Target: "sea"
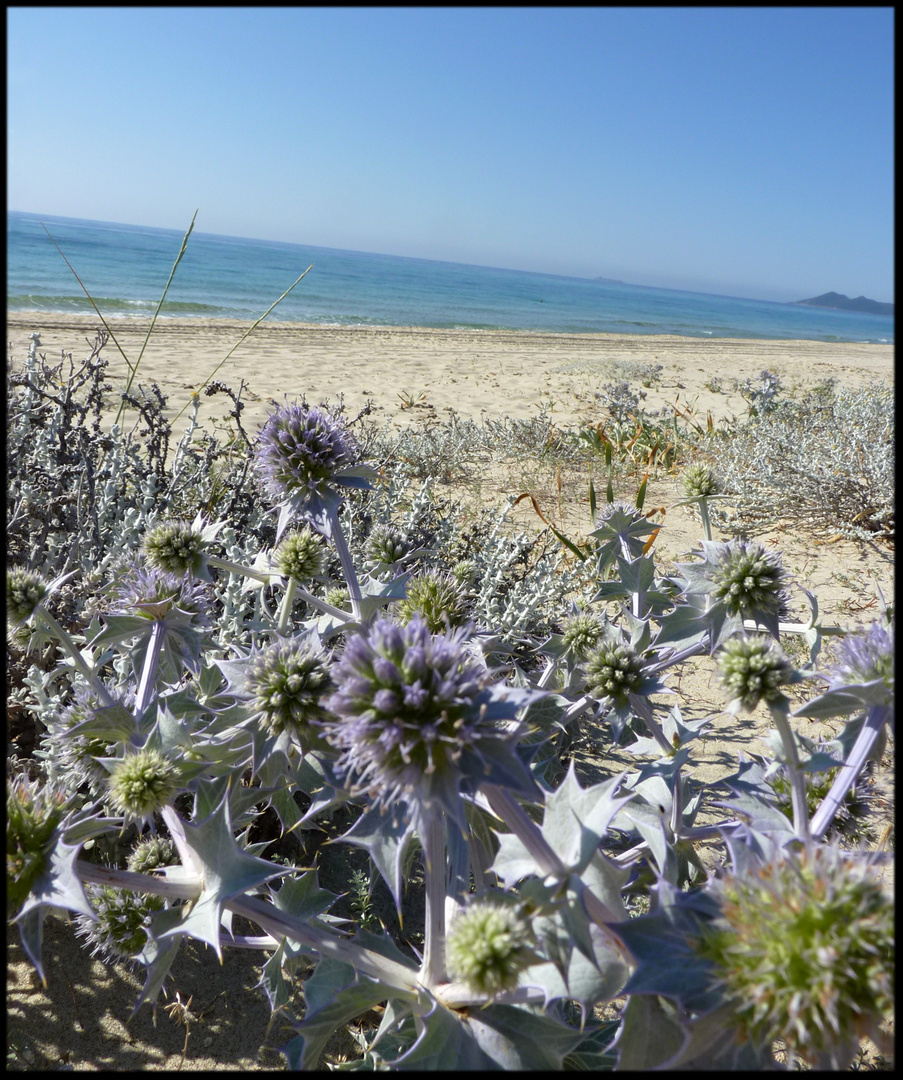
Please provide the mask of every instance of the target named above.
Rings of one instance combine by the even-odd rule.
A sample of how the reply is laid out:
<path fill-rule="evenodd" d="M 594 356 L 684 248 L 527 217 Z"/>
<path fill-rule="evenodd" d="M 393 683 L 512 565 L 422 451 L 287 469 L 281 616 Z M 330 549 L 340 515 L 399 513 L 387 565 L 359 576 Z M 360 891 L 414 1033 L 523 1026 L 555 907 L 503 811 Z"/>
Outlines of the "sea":
<path fill-rule="evenodd" d="M 570 333 L 669 334 L 685 336 L 894 343 L 894 318 L 883 316 L 549 274 L 192 232 L 161 309 L 161 317 L 255 320 L 312 264 L 312 269 L 268 317 L 270 321 L 301 322 L 336 326 L 400 326 Z M 92 315 L 93 310 L 75 274 L 105 316 L 150 316 L 155 310 L 181 248 L 184 231 L 8 211 L 7 254 L 7 309 Z"/>

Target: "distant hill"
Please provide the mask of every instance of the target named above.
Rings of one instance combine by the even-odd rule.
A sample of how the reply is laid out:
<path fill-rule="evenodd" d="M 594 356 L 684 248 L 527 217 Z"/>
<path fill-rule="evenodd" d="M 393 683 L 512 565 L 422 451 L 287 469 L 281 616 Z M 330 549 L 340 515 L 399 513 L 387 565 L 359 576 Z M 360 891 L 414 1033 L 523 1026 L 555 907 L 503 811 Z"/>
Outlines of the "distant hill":
<path fill-rule="evenodd" d="M 852 299 L 836 292 L 829 292 L 814 298 L 793 302 L 798 305 L 821 307 L 861 312 L 865 313 L 894 316 L 894 304 L 878 302 L 862 296 Z"/>

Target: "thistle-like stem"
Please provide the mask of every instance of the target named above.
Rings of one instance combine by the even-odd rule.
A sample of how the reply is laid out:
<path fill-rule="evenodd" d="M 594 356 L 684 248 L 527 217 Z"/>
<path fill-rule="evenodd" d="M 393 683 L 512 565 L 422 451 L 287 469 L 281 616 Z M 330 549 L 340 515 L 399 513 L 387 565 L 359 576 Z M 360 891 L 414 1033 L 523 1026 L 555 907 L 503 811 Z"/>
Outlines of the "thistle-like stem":
<path fill-rule="evenodd" d="M 533 822 L 508 790 L 489 784 L 484 784 L 482 789 L 492 810 L 514 833 L 522 842 L 536 863 L 543 878 L 551 876 L 562 882 L 566 882 L 571 873 L 554 850 L 549 845 L 538 826 Z M 628 963 L 633 963 L 629 951 L 609 924 L 619 921 L 614 913 L 588 888 L 583 887 L 582 898 L 588 915 L 604 932 L 612 945 Z"/>
<path fill-rule="evenodd" d="M 105 706 L 110 706 L 116 703 L 106 687 L 89 667 L 69 634 L 43 606 L 38 606 L 35 613 L 45 625 L 54 635 L 63 649 L 71 658 L 76 669 L 86 680 Z"/>
<path fill-rule="evenodd" d="M 446 882 L 445 827 L 442 815 L 433 808 L 423 812 L 426 819 L 421 837 L 425 870 L 425 942 L 421 978 L 423 985 L 431 987 L 447 981 L 445 962 L 445 920 Z"/>
<path fill-rule="evenodd" d="M 891 707 L 886 705 L 878 705 L 870 707 L 847 760 L 840 768 L 829 791 L 813 816 L 810 826 L 811 837 L 816 840 L 821 839 L 824 835 L 847 794 L 859 776 L 876 742 L 891 714 Z"/>
<path fill-rule="evenodd" d="M 642 719 L 648 731 L 663 750 L 664 754 L 669 757 L 673 755 L 674 748 L 665 735 L 661 727 L 655 719 L 646 701 L 636 695 L 631 695 L 631 704 L 635 713 Z"/>
<path fill-rule="evenodd" d="M 355 621 L 361 621 L 361 591 L 357 574 L 346 539 L 336 512 L 332 511 L 330 516 L 332 539 L 340 562 L 347 586 L 352 607 L 352 616 Z"/>
<path fill-rule="evenodd" d="M 297 588 L 297 583 L 294 577 L 289 577 L 286 583 L 285 591 L 280 606 L 277 625 L 277 630 L 280 635 L 284 635 L 287 629 Z"/>
<path fill-rule="evenodd" d="M 418 991 L 417 971 L 356 944 L 353 940 L 341 938 L 330 931 L 278 910 L 273 904 L 253 897 L 242 896 L 225 901 L 226 908 L 258 924 L 273 937 L 275 946 L 282 938 L 288 938 L 318 953 L 351 965 L 357 970 L 381 981 L 398 996 L 415 999 Z M 81 879 L 88 882 L 162 896 L 172 899 L 196 900 L 201 894 L 203 882 L 173 882 L 161 877 L 104 867 L 76 859 L 75 867 Z"/>
<path fill-rule="evenodd" d="M 712 541 L 712 530 L 707 497 L 700 497 L 698 501 L 698 505 L 703 532 L 706 540 Z"/>
<path fill-rule="evenodd" d="M 264 584 L 269 584 L 273 578 L 273 574 L 260 571 L 251 568 L 231 561 L 214 556 L 207 556 L 208 565 L 231 573 L 258 581 Z M 308 604 L 323 613 L 346 622 L 351 622 L 355 618 L 351 613 L 342 610 L 311 594 L 295 582 L 295 596 L 302 598 Z"/>
<path fill-rule="evenodd" d="M 801 771 L 795 738 L 789 722 L 789 701 L 781 694 L 778 698 L 768 702 L 770 712 L 780 736 L 785 755 L 791 790 L 791 798 L 795 831 L 808 848 L 811 839 L 809 825 L 805 781 Z"/>
<path fill-rule="evenodd" d="M 135 717 L 140 716 L 151 703 L 155 687 L 157 670 L 160 656 L 165 638 L 165 628 L 162 620 L 156 620 L 153 624 L 149 643 L 145 658 L 135 702 Z"/>

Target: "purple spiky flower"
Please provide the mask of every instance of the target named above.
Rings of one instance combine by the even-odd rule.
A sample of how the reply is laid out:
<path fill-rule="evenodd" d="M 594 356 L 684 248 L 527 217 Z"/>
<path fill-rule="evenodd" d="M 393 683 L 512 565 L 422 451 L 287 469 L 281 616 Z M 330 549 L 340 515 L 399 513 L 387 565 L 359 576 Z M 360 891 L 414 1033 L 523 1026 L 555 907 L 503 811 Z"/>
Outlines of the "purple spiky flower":
<path fill-rule="evenodd" d="M 354 790 L 365 791 L 383 806 L 397 799 L 413 799 L 424 804 L 437 800 L 453 816 L 459 817 L 459 788 L 468 778 L 491 777 L 493 767 L 521 731 L 514 719 L 518 709 L 538 694 L 513 688 L 487 685 L 487 674 L 468 654 L 465 643 L 471 632 L 466 626 L 443 634 L 432 634 L 423 619 L 416 616 L 404 626 L 385 618 L 375 622 L 349 641 L 333 675 L 338 690 L 324 702 L 337 719 L 324 724 L 325 737 L 339 752 L 336 768 Z M 516 763 L 509 760 L 510 776 L 517 773 Z"/>
<path fill-rule="evenodd" d="M 299 494 L 312 495 L 319 492 L 339 472 L 353 463 L 357 455 L 356 444 L 344 424 L 332 413 L 323 408 L 294 402 L 281 407 L 271 414 L 261 430 L 257 452 L 257 463 L 268 491 L 278 502 Z"/>

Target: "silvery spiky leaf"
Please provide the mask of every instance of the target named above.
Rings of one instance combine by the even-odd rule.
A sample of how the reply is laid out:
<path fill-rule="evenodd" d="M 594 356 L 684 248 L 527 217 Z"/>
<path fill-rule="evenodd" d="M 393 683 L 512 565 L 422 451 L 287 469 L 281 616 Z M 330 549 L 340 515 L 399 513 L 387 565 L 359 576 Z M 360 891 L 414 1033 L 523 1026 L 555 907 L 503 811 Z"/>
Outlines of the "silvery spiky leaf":
<path fill-rule="evenodd" d="M 292 518 L 303 517 L 326 536 L 331 535 L 333 518 L 341 502 L 340 488 L 368 488 L 375 471 L 368 467 L 355 465 L 358 455 L 357 444 L 339 416 L 323 408 L 295 402 L 280 407 L 269 416 L 261 431 L 255 453 L 257 467 L 267 491 L 276 501 L 280 511 L 277 529 L 277 541 Z"/>
<path fill-rule="evenodd" d="M 338 688 L 325 703 L 336 718 L 325 725 L 325 737 L 339 752 L 336 769 L 356 791 L 365 792 L 385 806 L 400 798 L 415 807 L 437 802 L 454 821 L 462 821 L 460 790 L 473 790 L 483 781 L 532 790 L 533 786 L 513 748 L 522 727 L 516 719 L 519 710 L 543 694 L 490 682 L 484 669 L 473 662 L 466 647 L 469 627 L 433 635 L 424 621 L 417 616 L 404 626 L 388 619 L 379 619 L 350 639 L 332 674 Z"/>
<path fill-rule="evenodd" d="M 659 526 L 652 524 L 638 508 L 618 501 L 606 505 L 599 510 L 596 520 L 596 528 L 588 534 L 598 540 L 597 555 L 598 569 L 601 575 L 619 555 L 627 561 L 642 556 L 650 537 L 658 530 Z"/>
<path fill-rule="evenodd" d="M 700 540 L 702 563 L 677 564 L 686 582 L 687 597 L 704 597 L 710 604 L 700 619 L 710 626 L 712 650 L 733 633 L 743 629 L 743 619 L 750 619 L 762 626 L 777 640 L 779 636 L 779 618 L 786 606 L 786 577 L 779 552 L 767 552 L 758 542 L 733 540 L 726 542 Z"/>

